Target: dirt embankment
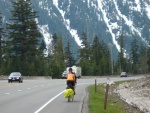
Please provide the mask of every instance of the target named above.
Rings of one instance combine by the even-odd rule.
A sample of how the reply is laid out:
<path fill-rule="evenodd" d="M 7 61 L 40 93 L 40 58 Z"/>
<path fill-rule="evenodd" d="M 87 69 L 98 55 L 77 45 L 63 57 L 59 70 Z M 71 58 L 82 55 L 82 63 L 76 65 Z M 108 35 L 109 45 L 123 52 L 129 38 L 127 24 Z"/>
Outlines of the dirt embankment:
<path fill-rule="evenodd" d="M 132 82 L 126 83 L 128 82 L 126 82 L 122 84 L 121 84 L 116 88 L 115 93 L 119 95 L 119 97 L 127 103 L 127 104 L 136 109 L 136 112 L 133 113 L 150 113 L 150 76 L 147 76 L 141 79 L 136 80 Z"/>

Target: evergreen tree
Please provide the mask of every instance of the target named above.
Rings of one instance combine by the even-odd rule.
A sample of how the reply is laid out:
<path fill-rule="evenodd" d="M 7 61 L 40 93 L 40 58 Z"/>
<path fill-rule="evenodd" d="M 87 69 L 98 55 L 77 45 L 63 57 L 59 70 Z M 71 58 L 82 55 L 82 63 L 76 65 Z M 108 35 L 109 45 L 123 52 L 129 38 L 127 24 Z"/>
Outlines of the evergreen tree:
<path fill-rule="evenodd" d="M 101 46 L 102 50 L 102 53 L 101 51 L 102 56 L 101 60 L 102 68 L 101 66 L 102 70 L 101 76 L 102 75 L 108 75 L 113 74 L 112 71 L 112 69 L 115 70 L 111 67 L 113 66 L 114 68 L 114 64 L 112 60 L 114 60 L 111 58 L 111 54 L 107 45 L 102 41 L 101 44 L 102 42 L 102 48 Z M 112 65 L 110 62 L 112 61 Z"/>
<path fill-rule="evenodd" d="M 58 37 L 56 33 L 54 33 L 52 37 L 52 49 L 51 47 L 52 51 L 51 49 L 52 52 L 49 52 L 53 54 L 55 50 L 55 47 L 58 41 Z"/>
<path fill-rule="evenodd" d="M 84 42 L 83 44 L 83 48 L 80 49 L 80 63 L 79 63 L 82 68 L 82 71 L 83 75 L 91 75 L 89 76 L 93 75 L 96 76 L 107 75 L 111 73 L 111 66 L 110 53 L 108 47 L 104 42 L 100 41 L 97 35 L 95 35 L 93 42 L 91 46 L 88 45 L 85 47 L 84 43 L 87 44 L 85 40 L 82 42 Z M 83 32 L 84 36 L 87 36 L 84 34 Z M 85 37 L 84 39 L 86 39 Z"/>
<path fill-rule="evenodd" d="M 95 35 L 92 46 L 91 50 L 93 51 L 91 51 L 92 57 L 91 56 L 92 64 L 92 73 L 95 75 L 104 75 L 107 74 L 105 73 L 110 74 L 110 67 L 111 67 L 110 63 L 111 65 L 110 60 L 111 62 L 108 48 L 104 43 L 100 41 L 97 35 Z"/>
<path fill-rule="evenodd" d="M 138 43 L 136 39 L 137 38 L 134 38 L 131 44 L 131 51 L 130 49 L 131 53 L 130 55 L 131 55 L 132 66 L 132 70 L 133 74 L 137 74 L 138 72 L 138 67 L 139 53 L 139 49 L 138 51 L 139 48 Z"/>
<path fill-rule="evenodd" d="M 102 56 L 101 52 L 101 48 L 99 47 L 101 47 L 100 42 L 97 35 L 95 35 L 92 46 L 92 48 L 93 52 L 92 50 L 93 55 L 92 58 L 94 61 L 96 65 L 97 66 L 98 66 L 100 62 L 99 61 L 99 60 Z"/>
<path fill-rule="evenodd" d="M 52 71 L 49 72 L 53 79 L 54 78 L 60 78 L 65 66 L 65 65 L 64 61 L 65 57 L 63 49 L 62 37 L 61 36 L 57 36 L 57 35 L 55 32 L 52 37 L 53 38 L 52 42 L 53 50 L 52 54 L 49 55 L 47 60 L 48 60 L 49 63 L 48 68 L 48 69 Z"/>
<path fill-rule="evenodd" d="M 147 63 L 148 59 L 147 52 L 148 51 L 146 47 L 142 44 L 141 44 L 140 48 L 139 61 L 139 69 L 140 73 L 147 73 L 148 71 L 148 67 Z"/>
<path fill-rule="evenodd" d="M 37 24 L 35 20 L 37 12 L 32 10 L 32 5 L 30 1 L 31 0 L 24 1 L 26 0 L 17 0 L 16 2 L 12 1 L 13 9 L 11 12 L 12 16 L 10 20 L 11 20 L 12 24 L 8 24 L 7 28 L 9 33 L 9 42 L 8 47 L 10 48 L 10 52 L 9 50 L 11 56 L 12 64 L 14 67 L 15 68 L 10 70 L 13 71 L 23 71 L 23 74 L 26 75 L 26 73 L 23 66 L 26 66 L 22 64 L 27 61 L 28 67 L 30 67 L 33 69 L 35 69 L 35 62 L 37 59 L 37 55 L 39 51 L 37 48 L 38 48 L 39 43 L 39 39 L 41 36 L 40 32 L 38 31 Z M 32 73 L 35 75 L 36 73 L 37 72 Z"/>
<path fill-rule="evenodd" d="M 115 63 L 114 70 L 115 74 L 120 74 L 121 70 L 120 59 L 120 53 L 119 51 L 116 62 Z"/>
<path fill-rule="evenodd" d="M 92 74 L 91 73 L 90 63 L 91 61 L 91 51 L 90 53 L 91 50 L 87 40 L 87 35 L 84 31 L 81 35 L 82 45 L 83 49 L 82 47 L 79 51 L 80 53 L 79 58 L 80 56 L 80 63 L 79 64 L 82 68 L 82 74 L 87 76 L 88 75 Z"/>
<path fill-rule="evenodd" d="M 46 46 L 44 41 L 43 39 L 40 45 L 39 50 L 40 55 L 44 57 L 46 49 Z"/>
<path fill-rule="evenodd" d="M 80 59 L 83 60 L 89 60 L 90 56 L 90 52 L 89 45 L 87 41 L 87 36 L 85 32 L 83 32 L 81 37 L 82 43 L 83 48 L 80 49 Z"/>
<path fill-rule="evenodd" d="M 120 59 L 121 71 L 125 70 L 123 69 L 124 59 L 124 38 L 123 34 L 121 34 L 120 39 L 120 53 L 119 57 L 120 55 Z"/>
<path fill-rule="evenodd" d="M 124 38 L 123 34 L 121 34 L 120 39 L 120 51 L 119 55 L 120 67 L 120 71 L 127 71 L 126 60 L 125 56 L 123 55 L 125 55 L 124 48 Z"/>
<path fill-rule="evenodd" d="M 58 76 L 58 64 L 56 56 L 57 58 L 57 52 L 56 48 L 59 38 L 55 32 L 52 36 L 52 41 L 50 47 L 51 45 L 51 51 L 49 51 L 50 55 L 49 53 L 47 60 L 48 64 L 47 63 L 48 67 L 48 70 L 50 70 L 48 74 L 51 74 L 49 75 L 53 77 L 51 78 L 57 78 Z"/>
<path fill-rule="evenodd" d="M 3 60 L 4 47 L 5 43 L 4 42 L 4 28 L 2 26 L 2 14 L 0 11 L 0 75 L 3 74 L 3 70 L 2 66 L 3 68 L 4 58 Z"/>
<path fill-rule="evenodd" d="M 148 57 L 147 63 L 148 67 L 148 71 L 150 74 L 150 46 L 147 51 L 147 59 Z"/>
<path fill-rule="evenodd" d="M 110 60 L 109 59 L 110 63 L 110 65 L 111 69 L 110 67 L 111 71 L 111 75 L 115 74 L 114 73 L 114 68 L 113 57 L 112 53 L 113 55 L 113 53 L 112 49 L 113 51 L 112 47 L 113 49 L 113 44 L 112 43 L 108 43 L 109 50 L 109 54 Z"/>
<path fill-rule="evenodd" d="M 55 47 L 55 53 L 54 57 L 56 66 L 57 67 L 56 76 L 57 78 L 61 78 L 61 75 L 64 69 L 64 58 L 65 60 L 64 55 L 63 48 L 62 39 L 63 38 L 59 37 L 59 40 L 56 46 Z"/>
<path fill-rule="evenodd" d="M 46 74 L 46 62 L 45 57 L 46 53 L 45 55 L 46 46 L 44 40 L 42 40 L 39 48 L 39 54 L 38 56 L 37 54 L 38 58 L 35 63 L 36 63 L 36 70 L 38 74 L 37 75 L 41 76 L 45 76 Z"/>
<path fill-rule="evenodd" d="M 87 36 L 86 32 L 83 32 L 81 36 L 82 44 L 83 47 L 87 48 L 89 45 L 88 46 Z"/>
<path fill-rule="evenodd" d="M 70 43 L 68 42 L 66 47 L 65 48 L 65 58 L 67 61 L 66 66 L 69 67 L 73 66 L 75 64 L 75 60 L 73 56 L 73 52 L 72 54 L 70 47 Z"/>
<path fill-rule="evenodd" d="M 4 29 L 2 23 L 2 17 L 3 19 L 2 14 L 0 11 L 0 74 L 7 74 L 7 64 L 9 61 L 9 59 L 6 59 L 6 52 L 5 54 L 7 45 L 6 46 L 7 43 L 6 42 L 7 36 L 5 27 Z"/>

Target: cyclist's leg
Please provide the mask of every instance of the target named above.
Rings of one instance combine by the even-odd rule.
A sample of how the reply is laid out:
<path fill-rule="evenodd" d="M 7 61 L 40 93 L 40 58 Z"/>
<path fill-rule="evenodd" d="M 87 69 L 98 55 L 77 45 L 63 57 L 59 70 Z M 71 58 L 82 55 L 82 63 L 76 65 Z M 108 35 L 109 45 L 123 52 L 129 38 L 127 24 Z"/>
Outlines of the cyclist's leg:
<path fill-rule="evenodd" d="M 74 94 L 75 96 L 75 84 L 73 80 L 72 83 Z"/>
<path fill-rule="evenodd" d="M 66 85 L 67 85 L 66 89 L 69 89 L 69 81 L 66 81 Z"/>
<path fill-rule="evenodd" d="M 71 88 L 72 89 L 73 89 L 73 85 L 72 81 L 67 81 L 67 89 Z"/>

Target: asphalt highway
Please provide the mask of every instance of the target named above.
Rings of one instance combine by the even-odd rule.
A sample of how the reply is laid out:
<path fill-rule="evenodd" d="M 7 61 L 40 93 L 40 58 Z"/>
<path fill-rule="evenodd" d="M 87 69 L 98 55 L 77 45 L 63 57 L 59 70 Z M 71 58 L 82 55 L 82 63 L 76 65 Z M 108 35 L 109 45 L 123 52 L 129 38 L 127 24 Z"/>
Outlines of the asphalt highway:
<path fill-rule="evenodd" d="M 0 83 L 0 113 L 83 113 L 83 102 L 86 95 L 86 87 L 95 83 L 95 79 L 96 79 L 97 83 L 105 83 L 107 82 L 107 78 L 91 78 L 89 79 L 77 79 L 76 94 L 73 102 L 68 102 L 66 98 L 64 98 L 63 93 L 66 87 L 66 80 L 64 79 L 57 79 L 37 80 L 24 80 L 23 83 L 13 82 L 15 83 L 8 83 L 7 80 L 1 80 Z M 110 78 L 110 81 L 115 81 L 135 79 L 140 78 L 138 77 L 130 77 L 122 78 L 118 77 L 116 78 L 112 77 L 114 78 Z"/>

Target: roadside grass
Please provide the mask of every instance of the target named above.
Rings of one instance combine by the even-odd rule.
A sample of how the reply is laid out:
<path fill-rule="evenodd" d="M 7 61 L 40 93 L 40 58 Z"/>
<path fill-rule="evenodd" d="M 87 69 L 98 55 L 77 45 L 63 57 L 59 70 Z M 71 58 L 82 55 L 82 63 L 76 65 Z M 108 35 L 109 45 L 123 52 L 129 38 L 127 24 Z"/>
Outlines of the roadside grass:
<path fill-rule="evenodd" d="M 99 84 L 98 86 L 97 84 L 96 93 L 95 90 L 95 85 L 89 86 L 88 90 L 89 92 L 89 112 L 92 113 L 125 113 L 124 108 L 124 107 L 123 103 L 120 102 L 116 100 L 111 92 L 109 91 L 107 99 L 107 103 L 106 110 L 104 108 L 105 94 L 106 86 L 103 84 Z M 115 85 L 116 86 L 124 82 L 116 82 Z M 125 81 L 128 82 L 130 81 Z M 110 91 L 110 88 L 109 89 Z"/>

